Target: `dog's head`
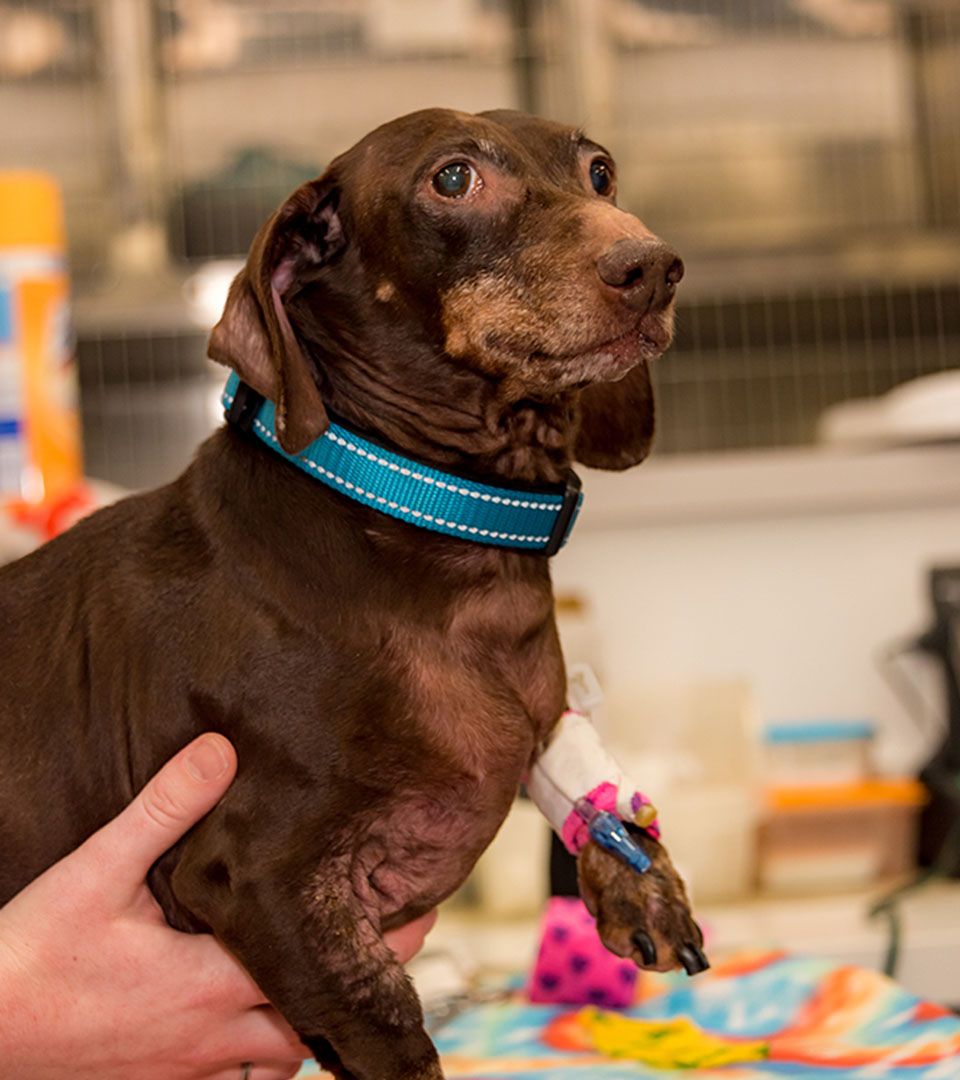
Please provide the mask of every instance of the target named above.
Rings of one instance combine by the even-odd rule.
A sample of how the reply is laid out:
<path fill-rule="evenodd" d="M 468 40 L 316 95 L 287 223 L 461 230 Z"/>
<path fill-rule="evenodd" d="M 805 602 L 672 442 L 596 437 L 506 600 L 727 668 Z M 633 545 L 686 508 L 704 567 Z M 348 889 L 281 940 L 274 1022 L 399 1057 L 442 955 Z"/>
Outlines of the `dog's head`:
<path fill-rule="evenodd" d="M 588 464 L 619 469 L 643 459 L 650 445 L 654 413 L 647 363 L 668 348 L 672 335 L 674 292 L 684 270 L 679 258 L 635 217 L 616 207 L 616 167 L 607 150 L 568 127 L 507 110 L 475 115 L 436 109 L 410 114 L 377 129 L 332 163 L 325 175 L 300 187 L 259 231 L 210 342 L 210 356 L 235 368 L 244 380 L 277 403 L 278 434 L 285 449 L 294 453 L 322 433 L 328 423 L 323 401 L 339 398 L 350 413 L 365 399 L 368 411 L 407 397 L 410 415 L 438 409 L 454 427 L 464 424 L 470 401 L 492 393 L 501 403 L 566 401 L 571 419 L 571 455 Z"/>

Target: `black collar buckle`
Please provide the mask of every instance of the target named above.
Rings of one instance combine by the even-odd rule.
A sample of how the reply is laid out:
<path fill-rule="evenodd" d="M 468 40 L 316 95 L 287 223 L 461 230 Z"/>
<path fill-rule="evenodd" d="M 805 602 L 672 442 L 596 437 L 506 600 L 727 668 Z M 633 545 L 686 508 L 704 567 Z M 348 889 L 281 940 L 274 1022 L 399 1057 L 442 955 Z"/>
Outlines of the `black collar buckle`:
<path fill-rule="evenodd" d="M 244 382 L 239 381 L 232 403 L 225 412 L 226 420 L 237 427 L 242 431 L 248 432 L 252 429 L 254 421 L 259 410 L 265 399 L 264 396 Z"/>
<path fill-rule="evenodd" d="M 562 506 L 552 529 L 547 543 L 542 553 L 548 557 L 555 555 L 563 545 L 569 534 L 580 503 L 582 488 L 582 482 L 576 472 L 571 469 L 567 472 Z"/>

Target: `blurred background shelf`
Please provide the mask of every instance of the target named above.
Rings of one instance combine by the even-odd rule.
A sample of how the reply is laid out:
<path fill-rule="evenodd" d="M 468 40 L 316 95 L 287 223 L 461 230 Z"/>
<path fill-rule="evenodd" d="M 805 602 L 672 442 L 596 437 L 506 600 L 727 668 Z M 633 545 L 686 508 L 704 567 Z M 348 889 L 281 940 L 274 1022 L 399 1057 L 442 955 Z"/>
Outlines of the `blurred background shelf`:
<path fill-rule="evenodd" d="M 581 528 L 592 529 L 700 521 L 957 505 L 960 500 L 960 444 L 871 450 L 812 447 L 657 456 L 633 472 L 615 474 L 584 470 L 586 494 Z"/>

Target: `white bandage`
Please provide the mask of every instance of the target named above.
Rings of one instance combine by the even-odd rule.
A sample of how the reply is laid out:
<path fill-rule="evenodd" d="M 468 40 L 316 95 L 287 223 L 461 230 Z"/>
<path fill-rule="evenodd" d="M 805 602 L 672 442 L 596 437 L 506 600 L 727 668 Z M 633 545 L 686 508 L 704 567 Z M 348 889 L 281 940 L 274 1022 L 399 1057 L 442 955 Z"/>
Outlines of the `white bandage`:
<path fill-rule="evenodd" d="M 567 711 L 561 718 L 531 769 L 527 785 L 530 796 L 570 851 L 575 854 L 586 844 L 588 837 L 586 824 L 574 808 L 579 800 L 584 799 L 600 809 L 614 814 L 621 819 L 642 825 L 655 837 L 659 837 L 656 813 L 650 802 L 623 773 L 616 761 L 604 747 L 595 728 L 588 718 L 578 713 Z"/>

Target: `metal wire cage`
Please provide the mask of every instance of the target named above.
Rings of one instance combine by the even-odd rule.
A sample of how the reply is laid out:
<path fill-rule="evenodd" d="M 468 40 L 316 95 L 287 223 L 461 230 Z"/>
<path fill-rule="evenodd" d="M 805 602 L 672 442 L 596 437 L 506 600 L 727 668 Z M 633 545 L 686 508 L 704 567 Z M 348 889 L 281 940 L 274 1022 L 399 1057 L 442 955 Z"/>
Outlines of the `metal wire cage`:
<path fill-rule="evenodd" d="M 918 375 L 957 367 L 960 350 L 960 4 L 953 0 L 444 0 L 56 0 L 0 0 L 0 166 L 44 167 L 61 180 L 68 207 L 87 464 L 90 473 L 134 487 L 158 482 L 178 472 L 217 417 L 201 307 L 196 304 L 197 271 L 242 254 L 258 224 L 290 189 L 373 126 L 395 115 L 434 103 L 465 109 L 521 107 L 582 125 L 613 150 L 621 170 L 621 203 L 680 249 L 687 263 L 674 349 L 657 368 L 660 454 L 767 448 L 812 442 L 824 409 L 840 401 L 879 394 Z"/>

